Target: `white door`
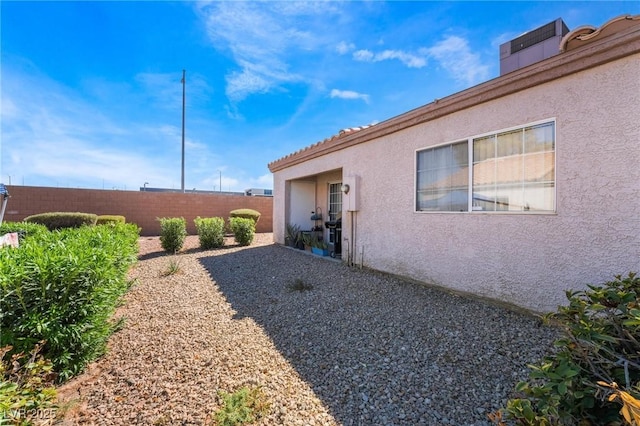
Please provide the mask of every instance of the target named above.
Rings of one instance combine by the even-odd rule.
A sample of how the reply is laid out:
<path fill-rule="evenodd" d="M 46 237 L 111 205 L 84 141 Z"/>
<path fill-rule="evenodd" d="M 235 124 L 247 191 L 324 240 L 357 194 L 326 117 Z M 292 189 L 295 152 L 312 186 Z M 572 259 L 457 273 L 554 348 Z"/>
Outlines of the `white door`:
<path fill-rule="evenodd" d="M 314 224 L 310 219 L 313 211 L 315 211 L 315 205 L 316 183 L 309 181 L 291 181 L 289 203 L 289 223 L 297 225 L 303 230 L 310 230 Z"/>

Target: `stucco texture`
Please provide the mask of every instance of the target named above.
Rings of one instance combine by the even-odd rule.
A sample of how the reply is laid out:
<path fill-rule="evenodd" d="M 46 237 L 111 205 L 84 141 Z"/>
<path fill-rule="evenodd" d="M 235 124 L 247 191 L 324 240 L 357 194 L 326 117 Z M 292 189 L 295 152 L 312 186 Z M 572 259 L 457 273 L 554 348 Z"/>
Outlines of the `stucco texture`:
<path fill-rule="evenodd" d="M 282 242 L 287 200 L 283 192 L 285 181 L 341 168 L 343 176 L 359 175 L 360 210 L 344 214 L 343 236 L 353 242 L 355 263 L 459 291 L 499 300 L 539 312 L 551 311 L 565 302 L 564 291 L 610 280 L 616 275 L 640 270 L 640 77 L 640 56 L 636 54 L 497 99 L 412 127 L 283 169 L 275 173 L 274 232 L 276 241 Z M 420 149 L 542 120 L 556 120 L 556 212 L 551 214 L 515 213 L 500 214 L 476 212 L 454 213 L 424 213 L 415 211 L 415 151 Z M 354 234 L 350 232 L 352 219 Z"/>

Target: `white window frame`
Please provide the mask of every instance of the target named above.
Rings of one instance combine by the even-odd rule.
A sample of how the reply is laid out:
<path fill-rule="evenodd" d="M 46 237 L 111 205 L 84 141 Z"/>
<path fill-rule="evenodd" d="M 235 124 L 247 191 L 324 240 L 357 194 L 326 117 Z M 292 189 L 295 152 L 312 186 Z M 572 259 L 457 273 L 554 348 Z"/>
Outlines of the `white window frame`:
<path fill-rule="evenodd" d="M 557 122 L 555 117 L 539 120 L 521 125 L 514 126 L 450 141 L 419 148 L 414 151 L 414 193 L 413 207 L 414 213 L 423 214 L 489 214 L 493 215 L 498 214 L 540 215 L 553 215 L 557 214 L 557 154 L 558 150 L 557 137 Z M 553 194 L 554 200 L 554 209 L 547 211 L 497 211 L 473 210 L 473 167 L 474 163 L 473 148 L 473 141 L 480 138 L 535 126 L 543 124 L 550 124 L 553 123 L 554 158 Z M 435 148 L 452 145 L 467 142 L 468 156 L 468 203 L 466 211 L 450 211 L 428 210 L 423 211 L 417 209 L 418 193 L 418 154 L 423 151 Z"/>

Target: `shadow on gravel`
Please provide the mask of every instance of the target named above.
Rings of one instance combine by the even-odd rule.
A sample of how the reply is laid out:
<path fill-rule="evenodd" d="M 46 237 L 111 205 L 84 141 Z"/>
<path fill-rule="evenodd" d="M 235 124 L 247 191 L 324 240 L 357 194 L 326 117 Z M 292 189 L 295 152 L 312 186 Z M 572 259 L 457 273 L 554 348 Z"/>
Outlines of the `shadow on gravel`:
<path fill-rule="evenodd" d="M 541 325 L 538 319 L 368 270 L 352 268 L 277 245 L 271 245 L 200 258 L 202 263 L 234 309 L 238 318 L 249 317 L 261 325 L 282 354 L 313 389 L 338 422 L 347 425 L 488 425 L 487 414 L 503 406 L 518 381 L 526 377 L 528 364 L 539 360 L 550 346 L 555 332 Z"/>
<path fill-rule="evenodd" d="M 168 252 L 163 249 L 158 249 L 158 250 L 146 253 L 138 256 L 138 260 L 141 261 L 167 256 L 174 256 L 174 254 Z M 218 248 L 206 250 L 201 249 L 200 247 L 196 247 L 185 249 L 180 250 L 176 255 L 189 254 L 214 250 L 222 250 L 239 246 L 236 244 L 226 245 L 225 244 L 224 248 Z"/>
<path fill-rule="evenodd" d="M 170 254 L 169 254 L 163 250 L 162 251 L 158 251 L 147 253 L 143 255 L 138 255 L 138 260 L 141 261 L 152 259 L 165 256 L 170 256 Z"/>

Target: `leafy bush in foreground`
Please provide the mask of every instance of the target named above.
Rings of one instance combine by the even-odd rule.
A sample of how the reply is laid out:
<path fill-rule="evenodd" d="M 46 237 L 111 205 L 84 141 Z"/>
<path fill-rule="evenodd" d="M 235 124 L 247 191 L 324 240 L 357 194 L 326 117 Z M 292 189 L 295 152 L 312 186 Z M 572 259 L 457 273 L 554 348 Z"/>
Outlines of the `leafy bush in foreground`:
<path fill-rule="evenodd" d="M 44 420 L 41 418 L 36 419 L 32 417 L 46 417 L 50 420 L 55 417 L 57 392 L 54 386 L 55 374 L 52 370 L 52 365 L 50 361 L 44 359 L 39 353 L 45 342 L 41 342 L 33 348 L 28 359 L 24 353 L 10 354 L 12 346 L 0 347 L 0 417 L 0 424 L 8 424 L 25 425 L 32 424 L 34 420 Z"/>
<path fill-rule="evenodd" d="M 224 219 L 219 217 L 206 218 L 196 217 L 194 220 L 199 239 L 200 247 L 203 249 L 210 249 L 224 246 L 225 224 Z"/>
<path fill-rule="evenodd" d="M 242 218 L 238 217 L 231 217 L 229 220 L 231 230 L 233 232 L 236 243 L 242 246 L 246 246 L 250 245 L 253 240 L 255 233 L 255 222 L 251 219 Z"/>
<path fill-rule="evenodd" d="M 607 398 L 618 385 L 625 395 L 636 399 L 640 398 L 640 278 L 631 272 L 627 277 L 618 276 L 601 286 L 589 285 L 586 291 L 566 291 L 569 305 L 559 307 L 557 312 L 547 315 L 546 320 L 560 323 L 566 335 L 556 341 L 557 352 L 544 358 L 540 364 L 532 366 L 528 381 L 519 383 L 516 389 L 524 394 L 522 398 L 510 400 L 506 408 L 506 418 L 515 420 L 518 425 L 565 425 L 592 424 L 596 425 L 621 424 L 620 404 L 613 398 Z"/>
<path fill-rule="evenodd" d="M 108 336 L 115 328 L 109 320 L 120 297 L 128 288 L 126 277 L 129 266 L 137 260 L 138 227 L 131 224 L 120 224 L 113 226 L 102 226 L 67 229 L 40 234 L 36 237 L 25 239 L 19 248 L 0 248 L 0 346 L 12 345 L 15 352 L 30 352 L 39 341 L 46 340 L 42 355 L 52 361 L 55 370 L 63 381 L 81 371 L 87 363 L 103 353 Z"/>
<path fill-rule="evenodd" d="M 163 249 L 168 252 L 174 254 L 182 248 L 187 235 L 186 226 L 186 222 L 184 218 L 159 218 L 161 229 L 160 241 Z"/>
<path fill-rule="evenodd" d="M 0 235 L 16 232 L 20 234 L 21 238 L 25 238 L 31 236 L 36 236 L 39 234 L 48 232 L 47 227 L 41 224 L 25 222 L 3 222 L 0 226 Z"/>
<path fill-rule="evenodd" d="M 82 226 L 92 226 L 96 224 L 97 219 L 97 215 L 89 213 L 71 212 L 52 212 L 50 213 L 45 213 L 28 216 L 24 220 L 25 222 L 36 223 L 44 225 L 50 230 L 69 228 L 78 228 Z"/>

